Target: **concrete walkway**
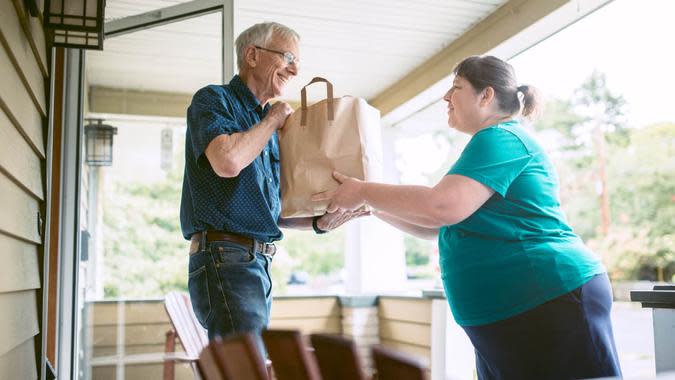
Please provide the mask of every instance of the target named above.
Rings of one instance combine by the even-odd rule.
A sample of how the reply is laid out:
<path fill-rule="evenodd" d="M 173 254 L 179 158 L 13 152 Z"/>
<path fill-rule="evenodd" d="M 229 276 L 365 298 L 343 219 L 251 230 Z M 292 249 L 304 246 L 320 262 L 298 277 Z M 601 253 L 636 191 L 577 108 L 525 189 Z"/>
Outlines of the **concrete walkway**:
<path fill-rule="evenodd" d="M 615 301 L 612 312 L 612 318 L 615 338 L 621 366 L 624 377 L 629 379 L 643 377 L 650 377 L 655 375 L 654 349 L 652 314 L 651 309 L 642 309 L 639 303 Z"/>

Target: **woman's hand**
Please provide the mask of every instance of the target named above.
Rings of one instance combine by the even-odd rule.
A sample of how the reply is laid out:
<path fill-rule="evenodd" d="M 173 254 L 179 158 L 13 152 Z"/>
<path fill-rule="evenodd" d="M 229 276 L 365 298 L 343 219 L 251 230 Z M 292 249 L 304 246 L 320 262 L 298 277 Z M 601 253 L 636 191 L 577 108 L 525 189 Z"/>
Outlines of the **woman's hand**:
<path fill-rule="evenodd" d="M 327 209 L 327 213 L 333 213 L 338 210 L 351 211 L 355 211 L 366 204 L 363 194 L 363 190 L 364 182 L 355 178 L 344 175 L 334 170 L 333 176 L 340 184 L 337 189 L 316 194 L 311 197 L 312 201 L 322 201 L 329 200 L 330 203 Z"/>

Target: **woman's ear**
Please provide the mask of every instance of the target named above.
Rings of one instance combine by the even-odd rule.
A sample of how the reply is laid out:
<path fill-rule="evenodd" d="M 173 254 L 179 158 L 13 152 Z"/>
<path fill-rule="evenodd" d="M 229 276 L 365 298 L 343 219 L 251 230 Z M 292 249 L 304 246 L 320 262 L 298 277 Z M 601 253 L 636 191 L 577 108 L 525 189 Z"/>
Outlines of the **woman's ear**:
<path fill-rule="evenodd" d="M 493 88 L 491 86 L 487 86 L 482 92 L 480 101 L 480 105 L 483 106 L 489 105 L 493 100 L 495 96 L 495 92 Z"/>
<path fill-rule="evenodd" d="M 258 60 L 258 50 L 254 45 L 250 45 L 245 48 L 244 53 L 245 60 L 250 68 L 252 68 L 256 67 Z"/>

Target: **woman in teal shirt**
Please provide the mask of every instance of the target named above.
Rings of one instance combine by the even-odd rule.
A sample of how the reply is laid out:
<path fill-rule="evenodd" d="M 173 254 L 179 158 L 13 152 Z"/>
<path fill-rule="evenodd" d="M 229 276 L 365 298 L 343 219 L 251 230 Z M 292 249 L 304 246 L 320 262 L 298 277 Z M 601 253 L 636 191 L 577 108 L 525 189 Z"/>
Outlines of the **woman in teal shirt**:
<path fill-rule="evenodd" d="M 458 160 L 435 187 L 391 185 L 365 182 L 336 173 L 335 177 L 341 184 L 337 190 L 315 195 L 314 200 L 330 200 L 329 213 L 338 209 L 353 210 L 368 204 L 376 216 L 415 236 L 438 239 L 443 284 L 454 318 L 464 329 L 474 345 L 479 379 L 568 379 L 621 375 L 610 320 L 612 296 L 605 268 L 568 225 L 560 207 L 556 172 L 542 147 L 524 130 L 516 119 L 517 114 L 533 117 L 538 107 L 537 91 L 529 86 L 517 86 L 514 70 L 508 63 L 491 56 L 474 56 L 464 60 L 456 67 L 453 85 L 444 98 L 448 103 L 449 126 L 472 137 Z"/>

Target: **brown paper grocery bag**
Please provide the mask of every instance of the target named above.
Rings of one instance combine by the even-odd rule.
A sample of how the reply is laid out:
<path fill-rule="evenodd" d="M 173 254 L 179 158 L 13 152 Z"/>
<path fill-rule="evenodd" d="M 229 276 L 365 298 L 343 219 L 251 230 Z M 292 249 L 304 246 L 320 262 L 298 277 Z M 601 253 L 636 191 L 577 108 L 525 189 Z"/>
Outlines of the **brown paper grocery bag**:
<path fill-rule="evenodd" d="M 349 176 L 372 181 L 380 181 L 382 171 L 382 159 L 380 113 L 363 99 L 350 96 L 333 98 L 333 85 L 324 78 L 315 77 L 301 91 L 301 107 L 288 118 L 284 126 L 279 132 L 281 168 L 281 196 L 282 202 L 281 217 L 286 218 L 315 216 L 324 214 L 328 205 L 327 201 L 315 202 L 310 199 L 313 194 L 337 188 L 338 182 L 331 176 L 334 169 Z M 324 82 L 327 87 L 327 98 L 308 107 L 306 97 L 306 87 L 317 82 Z"/>

